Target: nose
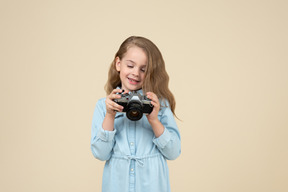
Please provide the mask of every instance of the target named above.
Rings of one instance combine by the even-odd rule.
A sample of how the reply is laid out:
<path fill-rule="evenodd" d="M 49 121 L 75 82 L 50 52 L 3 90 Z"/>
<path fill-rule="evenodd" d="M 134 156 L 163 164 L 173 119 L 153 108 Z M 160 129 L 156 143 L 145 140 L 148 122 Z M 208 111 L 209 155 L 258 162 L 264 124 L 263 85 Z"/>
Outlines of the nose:
<path fill-rule="evenodd" d="M 134 67 L 134 69 L 132 73 L 134 76 L 139 76 L 139 72 L 140 73 L 138 68 L 136 67 Z"/>

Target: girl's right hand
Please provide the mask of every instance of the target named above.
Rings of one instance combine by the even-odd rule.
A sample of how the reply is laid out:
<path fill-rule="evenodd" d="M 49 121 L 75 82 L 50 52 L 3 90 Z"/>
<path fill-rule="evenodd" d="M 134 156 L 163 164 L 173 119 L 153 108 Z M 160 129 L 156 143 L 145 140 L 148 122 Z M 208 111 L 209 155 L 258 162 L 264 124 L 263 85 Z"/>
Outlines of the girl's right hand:
<path fill-rule="evenodd" d="M 115 89 L 110 93 L 111 94 L 107 96 L 106 99 L 105 104 L 106 102 L 106 108 L 107 114 L 109 114 L 115 116 L 117 111 L 121 112 L 123 110 L 123 106 L 122 106 L 118 104 L 113 100 L 118 99 L 122 98 L 121 97 L 121 94 L 115 94 L 117 93 L 121 93 L 124 91 L 121 89 Z M 123 92 L 125 93 L 128 91 Z"/>

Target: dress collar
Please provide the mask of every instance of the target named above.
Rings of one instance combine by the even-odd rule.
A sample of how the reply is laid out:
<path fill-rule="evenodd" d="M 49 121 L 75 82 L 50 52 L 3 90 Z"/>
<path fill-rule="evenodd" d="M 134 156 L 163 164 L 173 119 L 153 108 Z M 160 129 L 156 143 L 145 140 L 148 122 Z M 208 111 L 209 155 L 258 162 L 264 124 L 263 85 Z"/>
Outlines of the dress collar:
<path fill-rule="evenodd" d="M 141 89 L 137 90 L 136 92 L 141 94 L 142 96 L 143 94 L 143 90 Z M 121 89 L 122 88 L 118 86 L 117 89 Z M 130 92 L 129 91 L 129 93 L 130 93 Z"/>

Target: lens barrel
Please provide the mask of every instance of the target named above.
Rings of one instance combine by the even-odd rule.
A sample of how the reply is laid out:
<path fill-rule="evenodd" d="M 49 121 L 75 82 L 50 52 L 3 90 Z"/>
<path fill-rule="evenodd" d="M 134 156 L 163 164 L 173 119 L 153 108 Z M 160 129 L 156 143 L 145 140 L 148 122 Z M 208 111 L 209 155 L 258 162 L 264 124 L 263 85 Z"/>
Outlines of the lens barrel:
<path fill-rule="evenodd" d="M 141 119 L 143 115 L 143 112 L 141 103 L 138 101 L 133 101 L 129 102 L 129 103 L 127 107 L 127 111 L 126 114 L 127 118 L 133 121 L 136 121 Z"/>

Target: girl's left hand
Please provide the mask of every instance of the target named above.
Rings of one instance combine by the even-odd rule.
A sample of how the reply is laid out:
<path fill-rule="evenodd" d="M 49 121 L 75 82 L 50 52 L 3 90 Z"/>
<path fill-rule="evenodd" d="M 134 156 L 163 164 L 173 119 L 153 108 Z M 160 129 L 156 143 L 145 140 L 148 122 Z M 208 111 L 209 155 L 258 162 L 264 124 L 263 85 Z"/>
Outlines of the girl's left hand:
<path fill-rule="evenodd" d="M 150 114 L 146 115 L 147 118 L 150 123 L 156 121 L 158 121 L 158 113 L 160 109 L 160 103 L 158 98 L 156 94 L 152 92 L 147 92 L 146 94 L 148 99 L 149 98 L 151 100 L 151 104 L 154 106 L 152 112 Z"/>

